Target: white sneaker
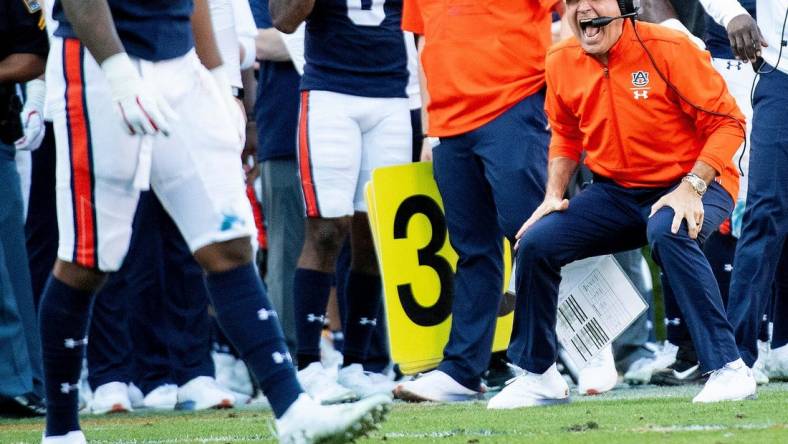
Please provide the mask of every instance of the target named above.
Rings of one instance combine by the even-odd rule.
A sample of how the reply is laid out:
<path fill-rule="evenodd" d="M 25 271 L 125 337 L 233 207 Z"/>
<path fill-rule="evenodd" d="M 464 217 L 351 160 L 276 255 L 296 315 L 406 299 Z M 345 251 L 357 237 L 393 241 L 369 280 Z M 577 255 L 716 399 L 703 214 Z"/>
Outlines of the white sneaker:
<path fill-rule="evenodd" d="M 609 345 L 604 348 L 579 372 L 577 390 L 582 395 L 595 395 L 607 392 L 614 388 L 618 379 L 618 374 L 616 370 L 612 347 L 612 345 Z"/>
<path fill-rule="evenodd" d="M 47 437 L 47 436 L 42 437 L 41 444 L 86 444 L 86 439 L 81 429 L 76 431 L 72 431 L 66 434 L 67 435 L 51 436 Z"/>
<path fill-rule="evenodd" d="M 235 358 L 232 354 L 219 352 L 213 352 L 212 357 L 215 369 L 215 379 L 220 386 L 237 393 L 249 396 L 253 395 L 254 389 L 247 367 L 243 360 Z"/>
<path fill-rule="evenodd" d="M 432 401 L 437 402 L 451 402 L 472 400 L 481 398 L 483 391 L 474 391 L 467 388 L 462 385 L 447 374 L 439 370 L 435 370 L 425 374 L 419 378 L 399 384 L 394 389 L 394 393 L 395 397 L 404 400 L 414 402 Z"/>
<path fill-rule="evenodd" d="M 565 380 L 558 371 L 554 363 L 544 374 L 529 373 L 517 368 L 519 375 L 508 381 L 502 390 L 488 401 L 487 409 L 508 409 L 569 403 L 569 388 Z"/>
<path fill-rule="evenodd" d="M 211 408 L 231 408 L 234 406 L 235 398 L 233 394 L 227 390 L 222 388 L 218 385 L 213 377 L 205 376 L 200 376 L 194 378 L 182 386 L 178 387 L 177 392 L 177 402 L 180 408 L 187 410 L 203 410 Z"/>
<path fill-rule="evenodd" d="M 749 399 L 755 399 L 757 386 L 751 369 L 745 365 L 740 358 L 711 373 L 708 380 L 699 394 L 693 398 L 692 403 L 707 403 L 723 401 L 731 401 Z"/>
<path fill-rule="evenodd" d="M 128 388 L 127 383 L 117 382 L 111 382 L 99 386 L 95 391 L 91 403 L 91 412 L 95 414 L 120 413 L 133 411 L 129 397 Z"/>
<path fill-rule="evenodd" d="M 788 380 L 788 344 L 771 350 L 768 360 L 767 368 L 769 377 L 776 380 Z"/>
<path fill-rule="evenodd" d="M 165 384 L 156 388 L 144 396 L 143 403 L 144 407 L 156 410 L 173 410 L 178 402 L 178 386 L 174 384 Z"/>
<path fill-rule="evenodd" d="M 297 372 L 297 377 L 300 383 L 308 395 L 314 400 L 324 405 L 342 403 L 354 401 L 358 399 L 358 395 L 352 390 L 337 383 L 337 374 L 335 369 L 327 369 L 319 362 L 313 362 L 305 368 Z"/>
<path fill-rule="evenodd" d="M 144 402 L 144 396 L 141 390 L 132 382 L 128 384 L 128 393 L 132 408 L 134 409 L 143 408 L 145 407 Z"/>
<path fill-rule="evenodd" d="M 276 423 L 280 444 L 296 444 L 352 442 L 356 438 L 363 436 L 375 427 L 375 423 L 381 422 L 391 401 L 389 397 L 382 395 L 375 395 L 352 403 L 324 406 L 313 400 L 306 394 L 301 394 Z"/>
<path fill-rule="evenodd" d="M 649 384 L 652 376 L 655 371 L 666 368 L 675 362 L 678 347 L 665 340 L 664 345 L 648 344 L 645 346 L 654 352 L 653 357 L 647 357 L 641 358 L 632 363 L 625 373 L 623 378 L 625 383 L 633 385 Z"/>
<path fill-rule="evenodd" d="M 363 398 L 376 394 L 384 394 L 392 397 L 392 391 L 396 384 L 384 375 L 371 372 L 365 372 L 361 364 L 352 364 L 339 370 L 337 381 L 339 384 L 353 391 L 359 396 Z"/>
<path fill-rule="evenodd" d="M 758 354 L 757 359 L 752 367 L 753 375 L 758 385 L 769 384 L 769 373 L 767 369 L 767 362 L 769 361 L 770 349 L 770 345 L 768 342 L 757 340 Z"/>

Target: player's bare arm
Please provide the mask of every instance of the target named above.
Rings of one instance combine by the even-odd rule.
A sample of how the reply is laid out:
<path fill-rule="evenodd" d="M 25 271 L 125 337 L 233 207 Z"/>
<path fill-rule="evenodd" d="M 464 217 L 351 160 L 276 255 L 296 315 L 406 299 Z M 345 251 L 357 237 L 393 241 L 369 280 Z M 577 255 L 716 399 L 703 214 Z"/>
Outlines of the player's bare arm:
<path fill-rule="evenodd" d="M 214 37 L 209 6 L 207 0 L 195 0 L 191 21 L 195 44 L 195 50 L 200 60 L 204 66 L 210 70 L 222 65 L 222 61 L 220 53 Z"/>
<path fill-rule="evenodd" d="M 519 240 L 530 227 L 543 217 L 555 211 L 563 211 L 568 208 L 569 200 L 564 198 L 570 180 L 578 168 L 579 162 L 566 157 L 557 157 L 550 160 L 548 167 L 548 180 L 546 188 L 544 201 L 540 204 L 529 218 L 524 223 L 516 235 L 517 242 L 515 249 L 519 246 Z"/>
<path fill-rule="evenodd" d="M 269 6 L 270 14 L 275 28 L 285 33 L 293 33 L 298 27 L 309 15 L 313 11 L 315 0 L 269 0 Z"/>
<path fill-rule="evenodd" d="M 125 51 L 118 36 L 109 7 L 106 0 L 61 0 L 65 14 L 73 27 L 74 31 L 90 52 L 100 66 L 108 57 Z"/>
<path fill-rule="evenodd" d="M 21 53 L 16 53 L 8 56 L 0 61 L 0 83 L 22 83 L 34 79 L 43 73 L 45 65 L 45 59 L 37 54 Z"/>
<path fill-rule="evenodd" d="M 667 0 L 641 0 L 641 6 L 638 17 L 641 20 L 652 23 L 659 23 L 672 18 L 677 18 L 677 14 L 671 3 Z"/>

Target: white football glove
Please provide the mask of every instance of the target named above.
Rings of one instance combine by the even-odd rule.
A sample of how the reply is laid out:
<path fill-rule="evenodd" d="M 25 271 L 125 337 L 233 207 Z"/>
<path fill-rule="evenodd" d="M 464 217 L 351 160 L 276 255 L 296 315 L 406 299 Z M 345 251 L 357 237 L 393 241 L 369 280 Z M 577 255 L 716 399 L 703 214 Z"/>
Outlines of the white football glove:
<path fill-rule="evenodd" d="M 147 87 L 131 62 L 127 54 L 122 52 L 109 57 L 100 65 L 109 84 L 113 100 L 117 106 L 117 110 L 124 124 L 125 128 L 130 135 L 153 135 L 161 133 L 167 137 L 170 133 L 170 122 L 178 119 L 177 115 L 161 96 Z"/>
<path fill-rule="evenodd" d="M 45 128 L 42 116 L 46 92 L 44 80 L 35 79 L 26 83 L 26 100 L 20 116 L 23 125 L 24 135 L 14 143 L 16 150 L 25 151 L 33 151 L 39 148 L 45 135 Z"/>
<path fill-rule="evenodd" d="M 234 125 L 234 129 L 240 141 L 241 146 L 245 145 L 246 131 L 246 117 L 241 105 L 232 94 L 232 88 L 223 64 L 210 70 L 210 72 L 217 86 L 226 109 L 229 114 L 231 121 Z"/>

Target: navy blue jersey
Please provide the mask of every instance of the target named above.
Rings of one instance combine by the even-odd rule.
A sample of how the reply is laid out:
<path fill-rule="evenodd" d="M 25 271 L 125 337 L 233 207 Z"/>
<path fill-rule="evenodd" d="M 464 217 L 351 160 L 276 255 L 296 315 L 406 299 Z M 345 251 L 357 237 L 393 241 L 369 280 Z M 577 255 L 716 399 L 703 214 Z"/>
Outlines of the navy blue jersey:
<path fill-rule="evenodd" d="M 193 8 L 193 0 L 107 0 L 110 8 L 119 37 L 127 53 L 133 57 L 151 61 L 166 60 L 184 55 L 194 46 L 190 20 Z M 54 4 L 53 18 L 60 22 L 54 35 L 77 38 L 66 17 L 59 0 Z"/>
<path fill-rule="evenodd" d="M 299 99 L 299 87 L 300 77 L 291 61 L 279 62 L 261 60 L 260 64 L 254 113 L 258 132 L 258 159 L 261 163 L 266 160 L 291 158 L 295 160 Z M 250 0 L 250 6 L 258 29 L 266 29 L 272 27 L 267 0 Z"/>
<path fill-rule="evenodd" d="M 706 25 L 705 42 L 709 51 L 713 58 L 734 59 L 735 57 L 731 49 L 729 40 L 726 29 L 718 24 L 708 15 L 706 15 Z M 754 19 L 756 16 L 756 0 L 738 0 L 739 2 Z"/>
<path fill-rule="evenodd" d="M 301 90 L 323 90 L 365 97 L 407 97 L 405 90 L 408 81 L 407 56 L 401 24 L 402 0 L 320 0 L 315 2 L 314 8 L 307 20 L 305 40 L 305 66 L 301 86 Z"/>

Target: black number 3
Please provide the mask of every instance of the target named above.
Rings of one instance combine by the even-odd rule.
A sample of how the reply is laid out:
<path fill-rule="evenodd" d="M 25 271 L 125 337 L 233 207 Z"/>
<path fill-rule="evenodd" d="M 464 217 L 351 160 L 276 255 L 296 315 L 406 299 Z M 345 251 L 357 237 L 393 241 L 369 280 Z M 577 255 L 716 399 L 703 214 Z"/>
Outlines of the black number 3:
<path fill-rule="evenodd" d="M 408 317 L 418 325 L 427 327 L 437 325 L 445 321 L 450 316 L 453 294 L 453 281 L 454 273 L 450 263 L 443 257 L 437 254 L 446 241 L 446 223 L 442 210 L 433 199 L 425 195 L 413 195 L 404 200 L 397 210 L 394 221 L 394 239 L 403 239 L 407 237 L 407 228 L 409 222 L 415 214 L 423 214 L 428 218 L 432 231 L 432 235 L 429 243 L 417 252 L 419 265 L 432 268 L 438 276 L 440 283 L 440 293 L 437 301 L 432 306 L 426 307 L 418 303 L 414 296 L 411 283 L 401 284 L 397 286 L 398 295 L 402 306 Z"/>

